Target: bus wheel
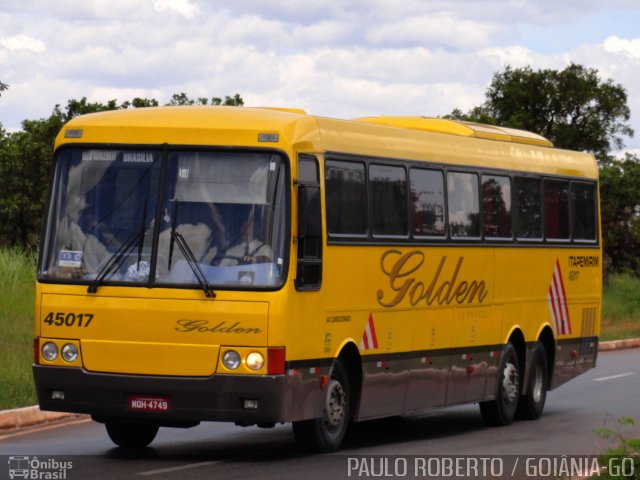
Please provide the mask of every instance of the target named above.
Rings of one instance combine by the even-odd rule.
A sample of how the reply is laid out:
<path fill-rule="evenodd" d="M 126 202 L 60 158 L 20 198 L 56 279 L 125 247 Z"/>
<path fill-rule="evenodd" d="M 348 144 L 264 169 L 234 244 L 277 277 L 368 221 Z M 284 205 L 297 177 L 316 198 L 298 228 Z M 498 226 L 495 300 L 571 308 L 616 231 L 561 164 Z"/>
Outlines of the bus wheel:
<path fill-rule="evenodd" d="M 327 389 L 322 417 L 305 421 L 293 422 L 293 431 L 296 441 L 307 450 L 318 453 L 324 453 L 337 451 L 341 445 L 346 433 L 350 418 L 350 388 L 347 373 L 341 361 L 337 360 L 334 365 Z"/>
<path fill-rule="evenodd" d="M 105 426 L 108 434 L 111 440 L 117 445 L 123 448 L 128 448 L 132 449 L 143 448 L 149 445 L 155 438 L 159 429 L 158 425 L 152 424 L 132 422 L 113 420 L 115 421 L 106 421 Z"/>
<path fill-rule="evenodd" d="M 542 344 L 538 341 L 533 349 L 531 368 L 526 394 L 520 397 L 516 413 L 516 417 L 520 419 L 533 420 L 541 417 L 544 407 L 548 385 L 548 375 L 546 353 Z"/>
<path fill-rule="evenodd" d="M 479 403 L 482 416 L 486 423 L 497 426 L 508 425 L 513 421 L 517 407 L 520 394 L 520 372 L 517 352 L 511 343 L 508 343 L 503 350 L 502 357 L 498 373 L 498 391 L 494 400 Z"/>

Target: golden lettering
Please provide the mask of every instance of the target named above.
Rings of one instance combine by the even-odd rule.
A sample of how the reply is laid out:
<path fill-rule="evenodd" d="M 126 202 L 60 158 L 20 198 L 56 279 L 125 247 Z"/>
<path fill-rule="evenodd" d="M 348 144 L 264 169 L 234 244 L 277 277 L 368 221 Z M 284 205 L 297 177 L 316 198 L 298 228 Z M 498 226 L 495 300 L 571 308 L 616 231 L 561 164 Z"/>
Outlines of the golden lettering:
<path fill-rule="evenodd" d="M 400 257 L 389 272 L 385 267 L 385 259 L 391 255 L 401 255 L 401 252 L 397 250 L 389 250 L 382 255 L 381 260 L 381 268 L 384 273 L 389 276 L 391 289 L 397 293 L 396 297 L 389 302 L 385 303 L 381 300 L 385 293 L 378 289 L 377 296 L 379 304 L 386 307 L 391 307 L 400 303 L 415 280 L 414 278 L 401 279 L 410 275 L 419 269 L 424 261 L 424 256 L 421 252 L 417 251 L 410 252 Z M 413 256 L 417 261 L 414 266 L 410 266 L 403 272 L 403 268 Z"/>
<path fill-rule="evenodd" d="M 404 254 L 398 250 L 388 250 L 381 257 L 381 270 L 388 278 L 388 286 L 392 293 L 386 296 L 384 289 L 378 289 L 377 296 L 378 303 L 384 307 L 394 307 L 407 298 L 411 306 L 416 306 L 422 302 L 431 305 L 435 302 L 440 305 L 461 304 L 483 303 L 488 294 L 484 280 L 474 280 L 470 281 L 457 279 L 461 274 L 464 257 L 459 257 L 452 274 L 447 278 L 443 278 L 443 272 L 447 259 L 446 255 L 441 258 L 435 272 L 427 287 L 425 281 L 419 279 L 418 272 L 425 263 L 425 254 L 418 250 L 414 250 Z"/>

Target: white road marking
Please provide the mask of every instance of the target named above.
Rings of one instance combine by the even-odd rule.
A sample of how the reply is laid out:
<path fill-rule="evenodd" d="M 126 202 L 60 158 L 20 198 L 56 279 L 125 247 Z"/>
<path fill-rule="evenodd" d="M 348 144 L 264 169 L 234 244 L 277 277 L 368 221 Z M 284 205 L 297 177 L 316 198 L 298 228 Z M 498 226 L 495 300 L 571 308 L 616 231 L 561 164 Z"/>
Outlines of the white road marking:
<path fill-rule="evenodd" d="M 637 374 L 634 372 L 628 372 L 624 373 L 610 376 L 593 379 L 593 381 L 604 381 L 621 378 L 634 375 Z"/>
<path fill-rule="evenodd" d="M 247 458 L 248 455 L 239 455 L 226 458 L 222 460 L 209 461 L 183 465 L 161 469 L 152 470 L 138 473 L 135 475 L 145 476 L 149 476 L 158 475 L 193 469 L 217 464 L 230 461 L 231 460 L 233 461 L 241 459 Z"/>
<path fill-rule="evenodd" d="M 192 469 L 216 464 L 222 461 L 209 461 L 207 462 L 202 462 L 173 467 L 148 471 L 137 473 L 137 475 L 146 476 L 158 475 L 168 473 Z"/>

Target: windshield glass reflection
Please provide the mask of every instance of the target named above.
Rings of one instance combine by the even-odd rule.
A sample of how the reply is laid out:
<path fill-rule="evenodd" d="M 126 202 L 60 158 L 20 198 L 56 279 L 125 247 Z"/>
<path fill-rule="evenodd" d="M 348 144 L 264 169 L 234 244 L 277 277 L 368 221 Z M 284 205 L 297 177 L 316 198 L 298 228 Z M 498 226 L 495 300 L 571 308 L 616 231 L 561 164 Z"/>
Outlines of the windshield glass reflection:
<path fill-rule="evenodd" d="M 168 185 L 162 206 L 163 220 L 159 235 L 157 272 L 159 283 L 196 283 L 199 269 L 208 283 L 215 285 L 242 285 L 271 286 L 280 283 L 283 255 L 284 210 L 283 205 L 284 177 L 280 157 L 264 153 L 244 154 L 239 158 L 237 153 L 213 152 L 183 152 L 171 155 L 168 168 Z M 176 245 L 176 235 L 181 235 L 198 268 L 189 265 L 189 258 Z"/>
<path fill-rule="evenodd" d="M 74 150 L 63 151 L 58 159 L 54 183 L 46 253 L 40 275 L 42 279 L 87 282 L 94 291 L 100 283 L 119 282 L 192 285 L 269 287 L 280 285 L 283 274 L 285 217 L 284 198 L 284 168 L 280 156 L 261 152 L 172 152 L 166 160 L 164 193 L 158 205 L 162 165 L 161 152 L 113 150 Z"/>
<path fill-rule="evenodd" d="M 106 272 L 105 279 L 116 279 L 122 281 L 147 282 L 151 260 L 152 239 L 151 230 L 154 217 L 160 170 L 160 157 L 157 152 L 108 150 L 69 150 L 62 153 L 57 163 L 52 204 L 53 219 L 49 236 L 48 260 L 42 276 L 49 279 L 84 280 L 94 280 L 102 272 Z M 117 253 L 121 262 L 117 269 L 104 270 Z"/>

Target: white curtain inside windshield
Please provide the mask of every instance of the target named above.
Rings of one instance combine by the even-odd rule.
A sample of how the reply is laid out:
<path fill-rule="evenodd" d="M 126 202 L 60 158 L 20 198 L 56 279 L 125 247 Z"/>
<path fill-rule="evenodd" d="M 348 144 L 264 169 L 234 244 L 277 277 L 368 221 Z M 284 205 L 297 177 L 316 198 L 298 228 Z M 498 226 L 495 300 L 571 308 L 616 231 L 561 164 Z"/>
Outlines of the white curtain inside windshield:
<path fill-rule="evenodd" d="M 160 230 L 158 248 L 158 283 L 195 284 L 200 274 L 209 284 L 228 286 L 277 286 L 282 279 L 284 235 L 284 177 L 280 157 L 271 154 L 226 152 L 181 152 L 170 155 L 167 173 L 168 182 L 162 206 L 163 220 Z"/>

